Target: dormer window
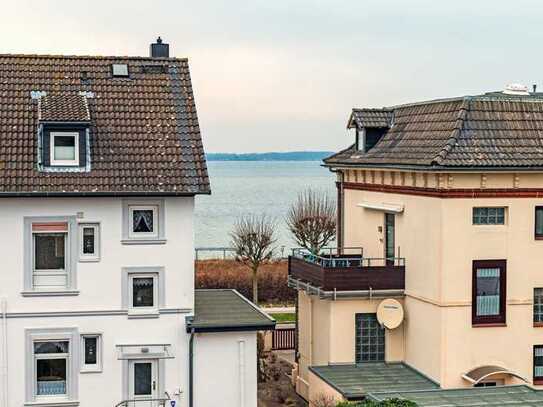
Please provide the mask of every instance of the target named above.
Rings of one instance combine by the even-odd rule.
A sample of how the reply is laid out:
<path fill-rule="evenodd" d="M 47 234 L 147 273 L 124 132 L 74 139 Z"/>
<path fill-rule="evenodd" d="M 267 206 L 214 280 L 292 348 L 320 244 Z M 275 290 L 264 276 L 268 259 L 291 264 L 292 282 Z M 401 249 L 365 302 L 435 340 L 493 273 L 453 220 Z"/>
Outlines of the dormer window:
<path fill-rule="evenodd" d="M 50 162 L 52 166 L 79 166 L 79 132 L 51 132 L 50 135 L 51 139 L 50 156 Z"/>

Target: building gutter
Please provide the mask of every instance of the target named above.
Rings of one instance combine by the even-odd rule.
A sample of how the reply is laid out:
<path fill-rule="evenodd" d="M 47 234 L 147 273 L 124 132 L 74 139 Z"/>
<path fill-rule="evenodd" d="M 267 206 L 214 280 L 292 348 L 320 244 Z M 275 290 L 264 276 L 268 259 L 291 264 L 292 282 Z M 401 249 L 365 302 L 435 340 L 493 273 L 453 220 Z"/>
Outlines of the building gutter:
<path fill-rule="evenodd" d="M 208 190 L 207 191 L 189 192 L 171 192 L 149 191 L 136 191 L 132 192 L 130 191 L 126 192 L 122 191 L 85 192 L 81 191 L 65 192 L 0 192 L 0 198 L 4 198 L 37 197 L 41 198 L 46 197 L 141 197 L 157 197 L 172 196 L 193 197 L 196 195 L 210 195 L 212 191 Z"/>
<path fill-rule="evenodd" d="M 0 375 L 2 378 L 2 401 L 2 407 L 8 407 L 8 363 L 7 359 L 8 357 L 8 353 L 7 320 L 7 300 L 3 298 L 0 301 L 0 310 L 2 317 L 2 336 L 1 341 L 2 347 L 0 350 Z"/>
<path fill-rule="evenodd" d="M 189 343 L 189 407 L 193 407 L 194 403 L 194 346 L 194 340 L 195 334 L 194 329 L 191 332 Z"/>

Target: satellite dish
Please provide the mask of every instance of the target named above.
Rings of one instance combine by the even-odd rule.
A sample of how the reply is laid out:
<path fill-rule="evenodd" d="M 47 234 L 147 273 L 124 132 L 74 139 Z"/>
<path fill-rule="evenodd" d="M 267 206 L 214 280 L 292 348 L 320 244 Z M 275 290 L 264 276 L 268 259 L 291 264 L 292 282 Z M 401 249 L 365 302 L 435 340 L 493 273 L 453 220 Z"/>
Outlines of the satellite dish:
<path fill-rule="evenodd" d="M 404 311 L 401 303 L 394 299 L 384 299 L 379 305 L 377 311 L 377 318 L 379 323 L 384 326 L 388 329 L 394 329 L 401 325 L 403 321 L 404 317 Z"/>

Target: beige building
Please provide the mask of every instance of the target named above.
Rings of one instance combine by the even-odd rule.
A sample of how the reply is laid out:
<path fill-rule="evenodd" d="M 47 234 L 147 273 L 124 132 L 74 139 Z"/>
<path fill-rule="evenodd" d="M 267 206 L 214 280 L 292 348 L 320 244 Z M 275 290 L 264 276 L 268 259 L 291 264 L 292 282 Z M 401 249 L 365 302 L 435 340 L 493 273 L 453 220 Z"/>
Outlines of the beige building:
<path fill-rule="evenodd" d="M 470 387 L 524 385 L 536 388 L 543 383 L 543 96 L 523 90 L 512 89 L 478 96 L 425 102 L 379 109 L 354 109 L 347 124 L 353 135 L 353 145 L 325 160 L 325 165 L 337 174 L 338 200 L 338 249 L 316 257 L 298 250 L 290 259 L 289 284 L 298 290 L 298 365 L 294 372 L 298 393 L 311 402 L 323 392 L 342 400 L 363 398 L 371 391 L 425 390 L 433 386 L 445 389 Z M 378 305 L 386 298 L 396 299 L 403 307 L 403 322 L 394 329 L 385 328 L 377 315 Z M 379 368 L 387 378 L 375 389 L 364 377 L 364 372 Z M 393 375 L 408 371 L 417 377 L 411 386 L 403 377 L 395 383 Z"/>

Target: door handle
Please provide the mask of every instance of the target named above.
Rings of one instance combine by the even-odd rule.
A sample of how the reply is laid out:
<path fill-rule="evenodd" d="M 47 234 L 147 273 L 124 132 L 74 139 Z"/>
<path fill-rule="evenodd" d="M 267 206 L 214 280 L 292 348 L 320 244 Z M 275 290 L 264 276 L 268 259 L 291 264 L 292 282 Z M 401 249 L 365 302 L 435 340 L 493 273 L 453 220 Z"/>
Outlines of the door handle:
<path fill-rule="evenodd" d="M 156 381 L 153 381 L 152 384 L 152 389 L 155 390 L 156 390 Z"/>

